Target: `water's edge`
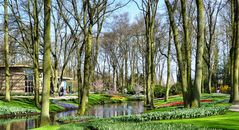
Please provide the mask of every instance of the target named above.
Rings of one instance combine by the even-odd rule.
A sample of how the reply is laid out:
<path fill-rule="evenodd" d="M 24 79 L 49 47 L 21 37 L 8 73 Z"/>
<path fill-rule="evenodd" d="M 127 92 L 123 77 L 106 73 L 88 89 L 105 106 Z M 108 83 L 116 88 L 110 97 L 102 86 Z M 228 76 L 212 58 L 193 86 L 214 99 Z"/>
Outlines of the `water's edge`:
<path fill-rule="evenodd" d="M 108 104 L 96 105 L 92 106 L 87 110 L 86 115 L 94 116 L 104 118 L 116 116 L 125 115 L 138 114 L 144 112 L 144 103 L 141 101 L 128 101 L 130 102 L 118 103 Z M 9 117 L 0 119 L 0 129 L 3 130 L 23 130 L 35 128 L 39 127 L 40 119 L 40 113 L 34 113 L 28 115 L 28 114 L 20 116 L 12 116 L 16 118 Z M 51 124 L 57 124 L 56 120 L 61 117 L 72 116 L 76 116 L 77 114 L 77 110 L 76 108 L 72 108 L 72 109 L 55 113 L 50 113 L 51 120 Z"/>

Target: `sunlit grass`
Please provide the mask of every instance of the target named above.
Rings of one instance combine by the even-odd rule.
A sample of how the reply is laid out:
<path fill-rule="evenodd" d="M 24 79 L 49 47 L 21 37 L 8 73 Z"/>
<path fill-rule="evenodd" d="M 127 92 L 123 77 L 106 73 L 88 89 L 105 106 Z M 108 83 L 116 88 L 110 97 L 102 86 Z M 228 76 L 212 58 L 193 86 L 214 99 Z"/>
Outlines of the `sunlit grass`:
<path fill-rule="evenodd" d="M 33 129 L 35 130 L 58 130 L 59 128 L 59 126 L 57 125 L 53 125 L 51 126 L 46 126 L 38 128 Z M 68 129 L 71 130 L 73 129 Z"/>
<path fill-rule="evenodd" d="M 233 129 L 238 130 L 239 128 L 239 112 L 228 112 L 224 115 L 220 115 L 214 116 L 203 118 L 190 119 L 174 120 L 169 120 L 159 121 L 157 122 L 170 123 L 175 123 L 192 124 L 198 126 L 206 126 L 212 128 L 229 129 Z"/>

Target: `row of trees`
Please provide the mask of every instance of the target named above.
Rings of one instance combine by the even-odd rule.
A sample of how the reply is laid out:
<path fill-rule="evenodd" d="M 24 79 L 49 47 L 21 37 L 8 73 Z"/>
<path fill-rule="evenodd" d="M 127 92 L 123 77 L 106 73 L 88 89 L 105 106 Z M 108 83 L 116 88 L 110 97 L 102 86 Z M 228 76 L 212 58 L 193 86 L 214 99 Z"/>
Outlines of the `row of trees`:
<path fill-rule="evenodd" d="M 55 97 L 58 93 L 59 87 L 64 74 L 69 73 L 77 79 L 79 103 L 79 114 L 82 115 L 85 113 L 90 90 L 94 83 L 102 79 L 104 86 L 115 93 L 120 92 L 125 93 L 124 89 L 132 90 L 141 85 L 145 93 L 145 104 L 151 108 L 155 107 L 153 101 L 155 84 L 163 85 L 163 80 L 166 80 L 166 94 L 165 101 L 167 101 L 172 80 L 176 79 L 182 87 L 184 106 L 188 108 L 193 107 L 200 107 L 200 100 L 201 92 L 206 91 L 211 94 L 211 88 L 221 80 L 225 81 L 229 74 L 232 88 L 231 97 L 232 102 L 238 100 L 238 67 L 239 62 L 238 31 L 238 1 L 208 0 L 184 0 L 164 1 L 165 5 L 165 12 L 158 11 L 159 0 L 143 0 L 139 1 L 133 0 L 131 4 L 136 4 L 142 15 L 136 18 L 134 22 L 130 23 L 127 13 L 118 15 L 112 15 L 112 13 L 128 4 L 131 1 L 123 1 L 126 3 L 118 3 L 108 0 L 84 0 L 80 1 L 74 0 L 69 1 L 59 0 L 46 0 L 42 1 L 32 0 L 4 0 L 4 60 L 6 71 L 5 76 L 6 100 L 10 101 L 9 65 L 13 56 L 9 52 L 9 45 L 20 49 L 19 54 L 15 57 L 23 56 L 28 58 L 18 62 L 30 61 L 34 69 L 35 99 L 35 103 L 37 107 L 41 108 L 42 112 L 41 116 L 43 125 L 47 123 L 49 119 L 49 106 L 50 86 L 52 83 Z M 41 65 L 43 68 L 43 80 L 42 103 L 39 105 L 39 69 Z M 163 78 L 164 72 L 167 67 L 167 78 Z M 230 49 L 220 48 L 220 46 L 226 47 Z"/>

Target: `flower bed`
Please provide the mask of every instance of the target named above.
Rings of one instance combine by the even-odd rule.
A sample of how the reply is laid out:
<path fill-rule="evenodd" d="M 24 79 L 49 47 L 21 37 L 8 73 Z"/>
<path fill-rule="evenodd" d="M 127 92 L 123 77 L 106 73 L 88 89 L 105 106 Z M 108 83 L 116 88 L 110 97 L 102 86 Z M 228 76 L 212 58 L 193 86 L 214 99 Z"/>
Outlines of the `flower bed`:
<path fill-rule="evenodd" d="M 185 103 L 181 101 L 178 102 L 170 102 L 172 103 L 163 104 L 157 107 L 169 107 L 182 105 Z M 208 102 L 208 103 L 212 102 L 212 99 L 203 99 L 205 100 L 200 100 L 200 102 Z"/>
<path fill-rule="evenodd" d="M 126 98 L 122 96 L 118 95 L 111 95 L 111 98 L 110 99 L 114 102 L 121 102 L 126 101 Z"/>
<path fill-rule="evenodd" d="M 200 127 L 192 125 L 186 124 L 179 124 L 167 123 L 149 122 L 133 123 L 135 122 L 117 122 L 101 120 L 102 121 L 97 121 L 91 122 L 87 124 L 86 125 L 87 128 L 95 130 L 215 130 L 217 129 L 213 129 L 205 127 Z"/>
<path fill-rule="evenodd" d="M 227 110 L 228 112 L 228 107 L 200 107 L 202 108 L 187 109 L 183 109 L 171 111 L 159 112 L 153 112 L 141 114 L 135 115 L 125 116 L 113 117 L 112 119 L 116 121 L 133 121 L 138 122 L 156 120 L 161 120 L 178 119 L 185 119 L 203 117 L 215 115 L 224 114 Z"/>

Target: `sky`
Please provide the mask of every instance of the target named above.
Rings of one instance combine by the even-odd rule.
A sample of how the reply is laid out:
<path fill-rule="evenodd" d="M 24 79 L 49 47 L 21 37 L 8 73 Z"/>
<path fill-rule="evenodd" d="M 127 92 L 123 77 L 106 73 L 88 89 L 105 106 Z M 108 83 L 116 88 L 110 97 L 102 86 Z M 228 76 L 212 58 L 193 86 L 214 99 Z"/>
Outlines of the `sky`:
<path fill-rule="evenodd" d="M 118 13 L 124 13 L 128 12 L 131 24 L 133 21 L 134 23 L 135 17 L 136 17 L 141 15 L 142 13 L 143 12 L 139 10 L 135 2 L 131 1 L 129 4 L 115 12 Z M 164 0 L 159 0 L 158 8 L 158 12 L 160 13 L 165 12 L 165 5 Z M 140 3 L 139 4 L 140 6 L 141 1 L 142 0 L 134 0 Z M 121 0 L 125 2 L 127 1 L 125 0 Z"/>

